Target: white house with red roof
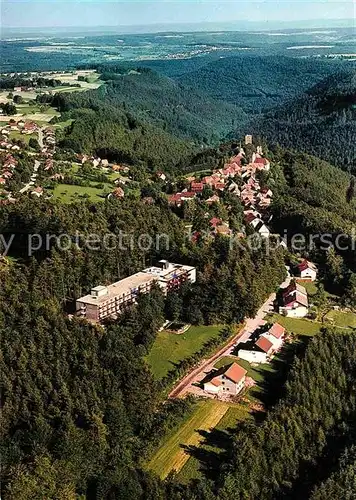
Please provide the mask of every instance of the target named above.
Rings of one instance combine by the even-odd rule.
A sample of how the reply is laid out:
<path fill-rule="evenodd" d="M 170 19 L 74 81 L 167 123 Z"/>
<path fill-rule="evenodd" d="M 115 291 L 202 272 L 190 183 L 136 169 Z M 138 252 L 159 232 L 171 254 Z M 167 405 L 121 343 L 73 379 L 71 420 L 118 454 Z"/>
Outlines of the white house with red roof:
<path fill-rule="evenodd" d="M 267 354 L 265 352 L 258 350 L 250 350 L 240 349 L 238 352 L 238 357 L 243 360 L 247 361 L 252 364 L 263 364 L 267 362 L 268 360 Z"/>
<path fill-rule="evenodd" d="M 303 280 L 314 281 L 316 280 L 317 276 L 317 267 L 313 263 L 306 260 L 303 260 L 298 266 L 298 277 Z"/>
<path fill-rule="evenodd" d="M 300 318 L 305 317 L 308 313 L 309 309 L 308 296 L 306 288 L 295 282 L 292 282 L 283 292 L 282 297 L 283 305 L 279 309 L 279 313 L 288 317 L 293 317 Z"/>
<path fill-rule="evenodd" d="M 231 365 L 228 365 L 214 372 L 213 377 L 207 380 L 204 384 L 204 389 L 207 393 L 219 395 L 223 394 L 232 395 L 237 395 L 243 388 L 245 384 L 246 377 L 247 371 L 236 363 L 232 363 Z"/>
<path fill-rule="evenodd" d="M 34 196 L 41 197 L 43 194 L 43 188 L 41 187 L 36 187 L 31 193 L 31 195 L 36 195 Z"/>
<path fill-rule="evenodd" d="M 281 349 L 285 339 L 285 328 L 278 323 L 275 323 L 268 331 L 262 334 L 251 348 L 252 349 L 240 349 L 238 352 L 238 357 L 252 363 L 260 364 L 261 363 L 266 363 L 275 353 Z"/>

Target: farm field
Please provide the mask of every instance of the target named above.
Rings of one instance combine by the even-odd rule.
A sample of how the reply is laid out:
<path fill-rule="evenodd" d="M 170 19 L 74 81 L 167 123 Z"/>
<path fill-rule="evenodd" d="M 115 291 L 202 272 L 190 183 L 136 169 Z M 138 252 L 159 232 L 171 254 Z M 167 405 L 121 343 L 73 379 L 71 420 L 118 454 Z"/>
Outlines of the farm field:
<path fill-rule="evenodd" d="M 209 453 L 209 467 L 213 465 L 212 461 L 216 460 L 217 464 L 219 461 L 219 454 L 224 451 L 224 442 L 234 430 L 239 423 L 252 417 L 251 416 L 247 405 L 238 404 L 234 405 L 231 405 L 205 440 L 200 442 L 201 455 Z M 203 476 L 204 463 L 191 454 L 177 475 L 177 479 L 183 483 L 187 483 L 194 479 L 201 479 Z M 210 400 L 216 404 L 222 404 L 214 400 Z M 211 438 L 211 442 L 209 442 L 209 437 Z"/>
<path fill-rule="evenodd" d="M 188 331 L 183 334 L 178 335 L 164 331 L 158 333 L 157 337 L 149 354 L 146 359 L 151 368 L 153 374 L 156 379 L 161 379 L 167 374 L 174 364 L 193 354 L 199 350 L 207 340 L 218 336 L 222 326 L 191 326 Z"/>
<path fill-rule="evenodd" d="M 231 406 L 227 403 L 214 400 L 205 400 L 198 402 L 194 412 L 179 428 L 172 431 L 148 463 L 147 468 L 158 474 L 163 479 L 173 470 L 179 472 L 189 459 L 189 455 L 184 449 L 185 446 L 198 446 L 202 439 L 200 431 L 208 431 L 216 426 L 228 411 Z"/>

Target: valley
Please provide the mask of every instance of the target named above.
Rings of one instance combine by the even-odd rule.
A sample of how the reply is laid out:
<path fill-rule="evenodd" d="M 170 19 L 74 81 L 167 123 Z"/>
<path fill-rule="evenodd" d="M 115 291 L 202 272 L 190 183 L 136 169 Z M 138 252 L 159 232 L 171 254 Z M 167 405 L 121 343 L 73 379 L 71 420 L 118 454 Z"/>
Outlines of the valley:
<path fill-rule="evenodd" d="M 355 474 L 356 259 L 355 66 L 352 28 L 133 34 L 79 32 L 6 35 L 1 41 L 0 111 L 0 299 L 2 423 L 2 479 L 4 500 L 127 500 L 229 500 L 233 498 L 255 500 L 353 498 Z"/>

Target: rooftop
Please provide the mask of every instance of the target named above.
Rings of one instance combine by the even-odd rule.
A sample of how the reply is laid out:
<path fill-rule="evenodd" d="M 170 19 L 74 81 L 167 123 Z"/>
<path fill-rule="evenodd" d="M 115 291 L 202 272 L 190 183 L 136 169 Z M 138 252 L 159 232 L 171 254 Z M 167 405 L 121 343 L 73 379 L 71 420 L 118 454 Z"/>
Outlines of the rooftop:
<path fill-rule="evenodd" d="M 107 293 L 97 296 L 89 294 L 76 300 L 79 302 L 82 302 L 88 304 L 97 305 L 117 296 L 120 296 L 125 294 L 130 293 L 136 289 L 141 286 L 149 283 L 153 281 L 153 280 L 157 280 L 157 276 L 155 276 L 146 272 L 139 272 L 137 273 L 105 287 L 106 286 L 98 286 L 92 289 L 92 291 L 102 293 L 107 289 Z"/>

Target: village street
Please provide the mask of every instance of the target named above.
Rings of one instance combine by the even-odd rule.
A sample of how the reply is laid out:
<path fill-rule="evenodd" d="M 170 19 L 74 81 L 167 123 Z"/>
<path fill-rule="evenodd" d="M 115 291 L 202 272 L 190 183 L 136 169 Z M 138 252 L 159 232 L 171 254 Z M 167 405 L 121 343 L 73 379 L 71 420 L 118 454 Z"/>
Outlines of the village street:
<path fill-rule="evenodd" d="M 257 312 L 256 317 L 246 319 L 244 328 L 235 336 L 222 348 L 207 360 L 202 360 L 201 364 L 195 369 L 184 377 L 172 390 L 169 395 L 169 397 L 174 398 L 182 397 L 188 393 L 192 393 L 196 395 L 204 395 L 206 398 L 206 393 L 197 386 L 206 376 L 209 373 L 213 370 L 214 366 L 219 359 L 225 356 L 230 356 L 237 346 L 248 341 L 256 330 L 265 324 L 265 318 L 267 314 L 273 310 L 273 305 L 276 298 L 276 293 L 272 293 Z M 288 287 L 292 279 L 288 276 L 284 282 L 279 286 L 282 288 Z"/>
<path fill-rule="evenodd" d="M 41 150 L 43 150 L 44 146 L 44 139 L 43 128 L 39 128 L 38 131 L 38 142 L 40 146 Z"/>
<path fill-rule="evenodd" d="M 29 190 L 34 185 L 38 175 L 38 170 L 40 166 L 40 162 L 37 160 L 35 160 L 34 165 L 33 173 L 31 176 L 30 181 L 18 192 L 23 193 Z"/>

